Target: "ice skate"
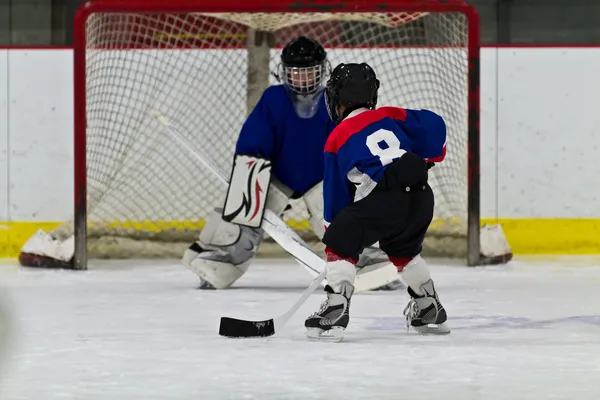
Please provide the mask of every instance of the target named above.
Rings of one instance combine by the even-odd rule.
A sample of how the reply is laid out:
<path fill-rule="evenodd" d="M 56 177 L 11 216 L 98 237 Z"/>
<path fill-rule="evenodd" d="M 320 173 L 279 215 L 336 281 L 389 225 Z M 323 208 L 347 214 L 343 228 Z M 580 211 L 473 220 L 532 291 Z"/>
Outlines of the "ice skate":
<path fill-rule="evenodd" d="M 414 290 L 409 287 L 408 292 L 411 297 L 410 301 L 404 310 L 404 314 L 407 322 L 407 328 L 412 326 L 415 331 L 421 334 L 434 334 L 441 335 L 450 333 L 450 328 L 446 325 L 447 318 L 447 314 L 438 297 L 432 280 L 430 279 L 421 286 L 420 291 L 426 294 L 420 296 L 416 294 Z"/>
<path fill-rule="evenodd" d="M 327 298 L 322 304 L 320 309 L 306 319 L 305 324 L 307 337 L 311 340 L 338 342 L 342 341 L 344 336 L 344 330 L 348 327 L 350 300 L 355 287 L 347 283 L 342 285 L 341 289 L 341 293 L 335 293 L 332 288 L 328 285 L 324 288 L 327 294 Z"/>

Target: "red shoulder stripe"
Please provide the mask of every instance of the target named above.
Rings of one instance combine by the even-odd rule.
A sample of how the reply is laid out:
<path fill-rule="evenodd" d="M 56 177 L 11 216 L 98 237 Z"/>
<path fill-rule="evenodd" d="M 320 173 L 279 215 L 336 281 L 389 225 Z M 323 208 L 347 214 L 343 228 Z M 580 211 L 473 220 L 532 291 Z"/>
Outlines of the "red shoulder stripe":
<path fill-rule="evenodd" d="M 386 107 L 382 107 L 378 109 L 384 112 L 391 118 L 395 120 L 405 121 L 407 117 L 407 113 L 405 109 L 397 107 L 393 107 L 387 106 Z"/>
<path fill-rule="evenodd" d="M 388 117 L 398 120 L 406 120 L 406 112 L 404 109 L 395 107 L 383 107 L 376 110 L 368 110 L 343 121 L 333 130 L 328 139 L 325 146 L 325 151 L 335 153 L 346 143 L 351 136 L 361 131 L 369 125 Z"/>

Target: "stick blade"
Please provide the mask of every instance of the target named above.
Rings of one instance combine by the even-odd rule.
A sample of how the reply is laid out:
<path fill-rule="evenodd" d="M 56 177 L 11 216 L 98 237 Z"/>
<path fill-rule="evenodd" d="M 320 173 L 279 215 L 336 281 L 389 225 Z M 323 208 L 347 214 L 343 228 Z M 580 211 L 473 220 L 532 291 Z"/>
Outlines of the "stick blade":
<path fill-rule="evenodd" d="M 243 320 L 227 317 L 222 317 L 220 321 L 219 335 L 226 337 L 233 338 L 267 337 L 274 335 L 275 331 L 274 323 L 273 319 L 261 321 L 251 321 Z"/>

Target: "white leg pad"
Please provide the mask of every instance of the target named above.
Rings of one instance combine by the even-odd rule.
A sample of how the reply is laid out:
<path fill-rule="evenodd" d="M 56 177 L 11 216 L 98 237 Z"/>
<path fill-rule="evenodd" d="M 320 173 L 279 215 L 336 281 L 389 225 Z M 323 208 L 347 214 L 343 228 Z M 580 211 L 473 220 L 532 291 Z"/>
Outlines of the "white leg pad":
<path fill-rule="evenodd" d="M 421 288 L 423 284 L 427 282 L 431 279 L 430 272 L 428 265 L 423 258 L 419 255 L 418 255 L 410 261 L 404 268 L 401 274 L 402 280 L 418 295 L 422 295 L 424 294 Z"/>
<path fill-rule="evenodd" d="M 356 270 L 353 264 L 344 260 L 337 260 L 339 261 L 327 262 L 326 265 L 326 276 L 327 284 L 337 293 L 341 293 L 342 285 L 347 284 L 354 286 L 356 275 Z"/>
<path fill-rule="evenodd" d="M 185 266 L 201 278 L 210 283 L 216 289 L 225 289 L 229 287 L 247 271 L 251 260 L 235 265 L 225 262 L 207 258 L 205 257 L 218 257 L 217 253 L 212 251 L 208 251 L 200 253 L 187 249 L 184 253 L 182 261 Z"/>
<path fill-rule="evenodd" d="M 225 221 L 221 218 L 221 209 L 217 208 L 212 210 L 207 219 L 207 221 L 199 236 L 199 244 L 206 249 L 215 249 L 230 246 L 239 241 L 241 234 L 241 230 L 239 226 Z"/>

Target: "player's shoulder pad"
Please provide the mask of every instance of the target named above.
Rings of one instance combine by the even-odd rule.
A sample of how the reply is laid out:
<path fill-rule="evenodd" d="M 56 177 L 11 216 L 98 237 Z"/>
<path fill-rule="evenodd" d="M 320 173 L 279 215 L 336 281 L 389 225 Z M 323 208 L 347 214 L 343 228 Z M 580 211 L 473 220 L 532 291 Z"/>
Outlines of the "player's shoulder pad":
<path fill-rule="evenodd" d="M 334 129 L 328 137 L 325 147 L 325 151 L 335 153 L 347 142 L 350 137 L 364 130 L 370 125 L 382 120 L 388 116 L 384 111 L 376 110 L 368 110 L 366 109 L 358 114 L 345 119 L 338 125 Z"/>
<path fill-rule="evenodd" d="M 395 120 L 404 121 L 406 120 L 407 116 L 407 110 L 400 107 L 384 106 L 379 108 L 378 107 L 378 111 L 385 113 L 387 116 Z"/>
<path fill-rule="evenodd" d="M 445 137 L 447 133 L 447 127 L 445 122 L 442 116 L 430 110 L 420 110 L 421 114 L 419 118 L 431 129 L 435 131 L 439 134 Z"/>
<path fill-rule="evenodd" d="M 446 151 L 447 129 L 444 119 L 438 114 L 430 110 L 424 109 L 419 110 L 407 110 L 407 127 L 406 131 L 416 140 L 422 144 L 419 146 L 421 155 L 428 161 L 433 162 L 440 162 L 445 159 Z"/>

